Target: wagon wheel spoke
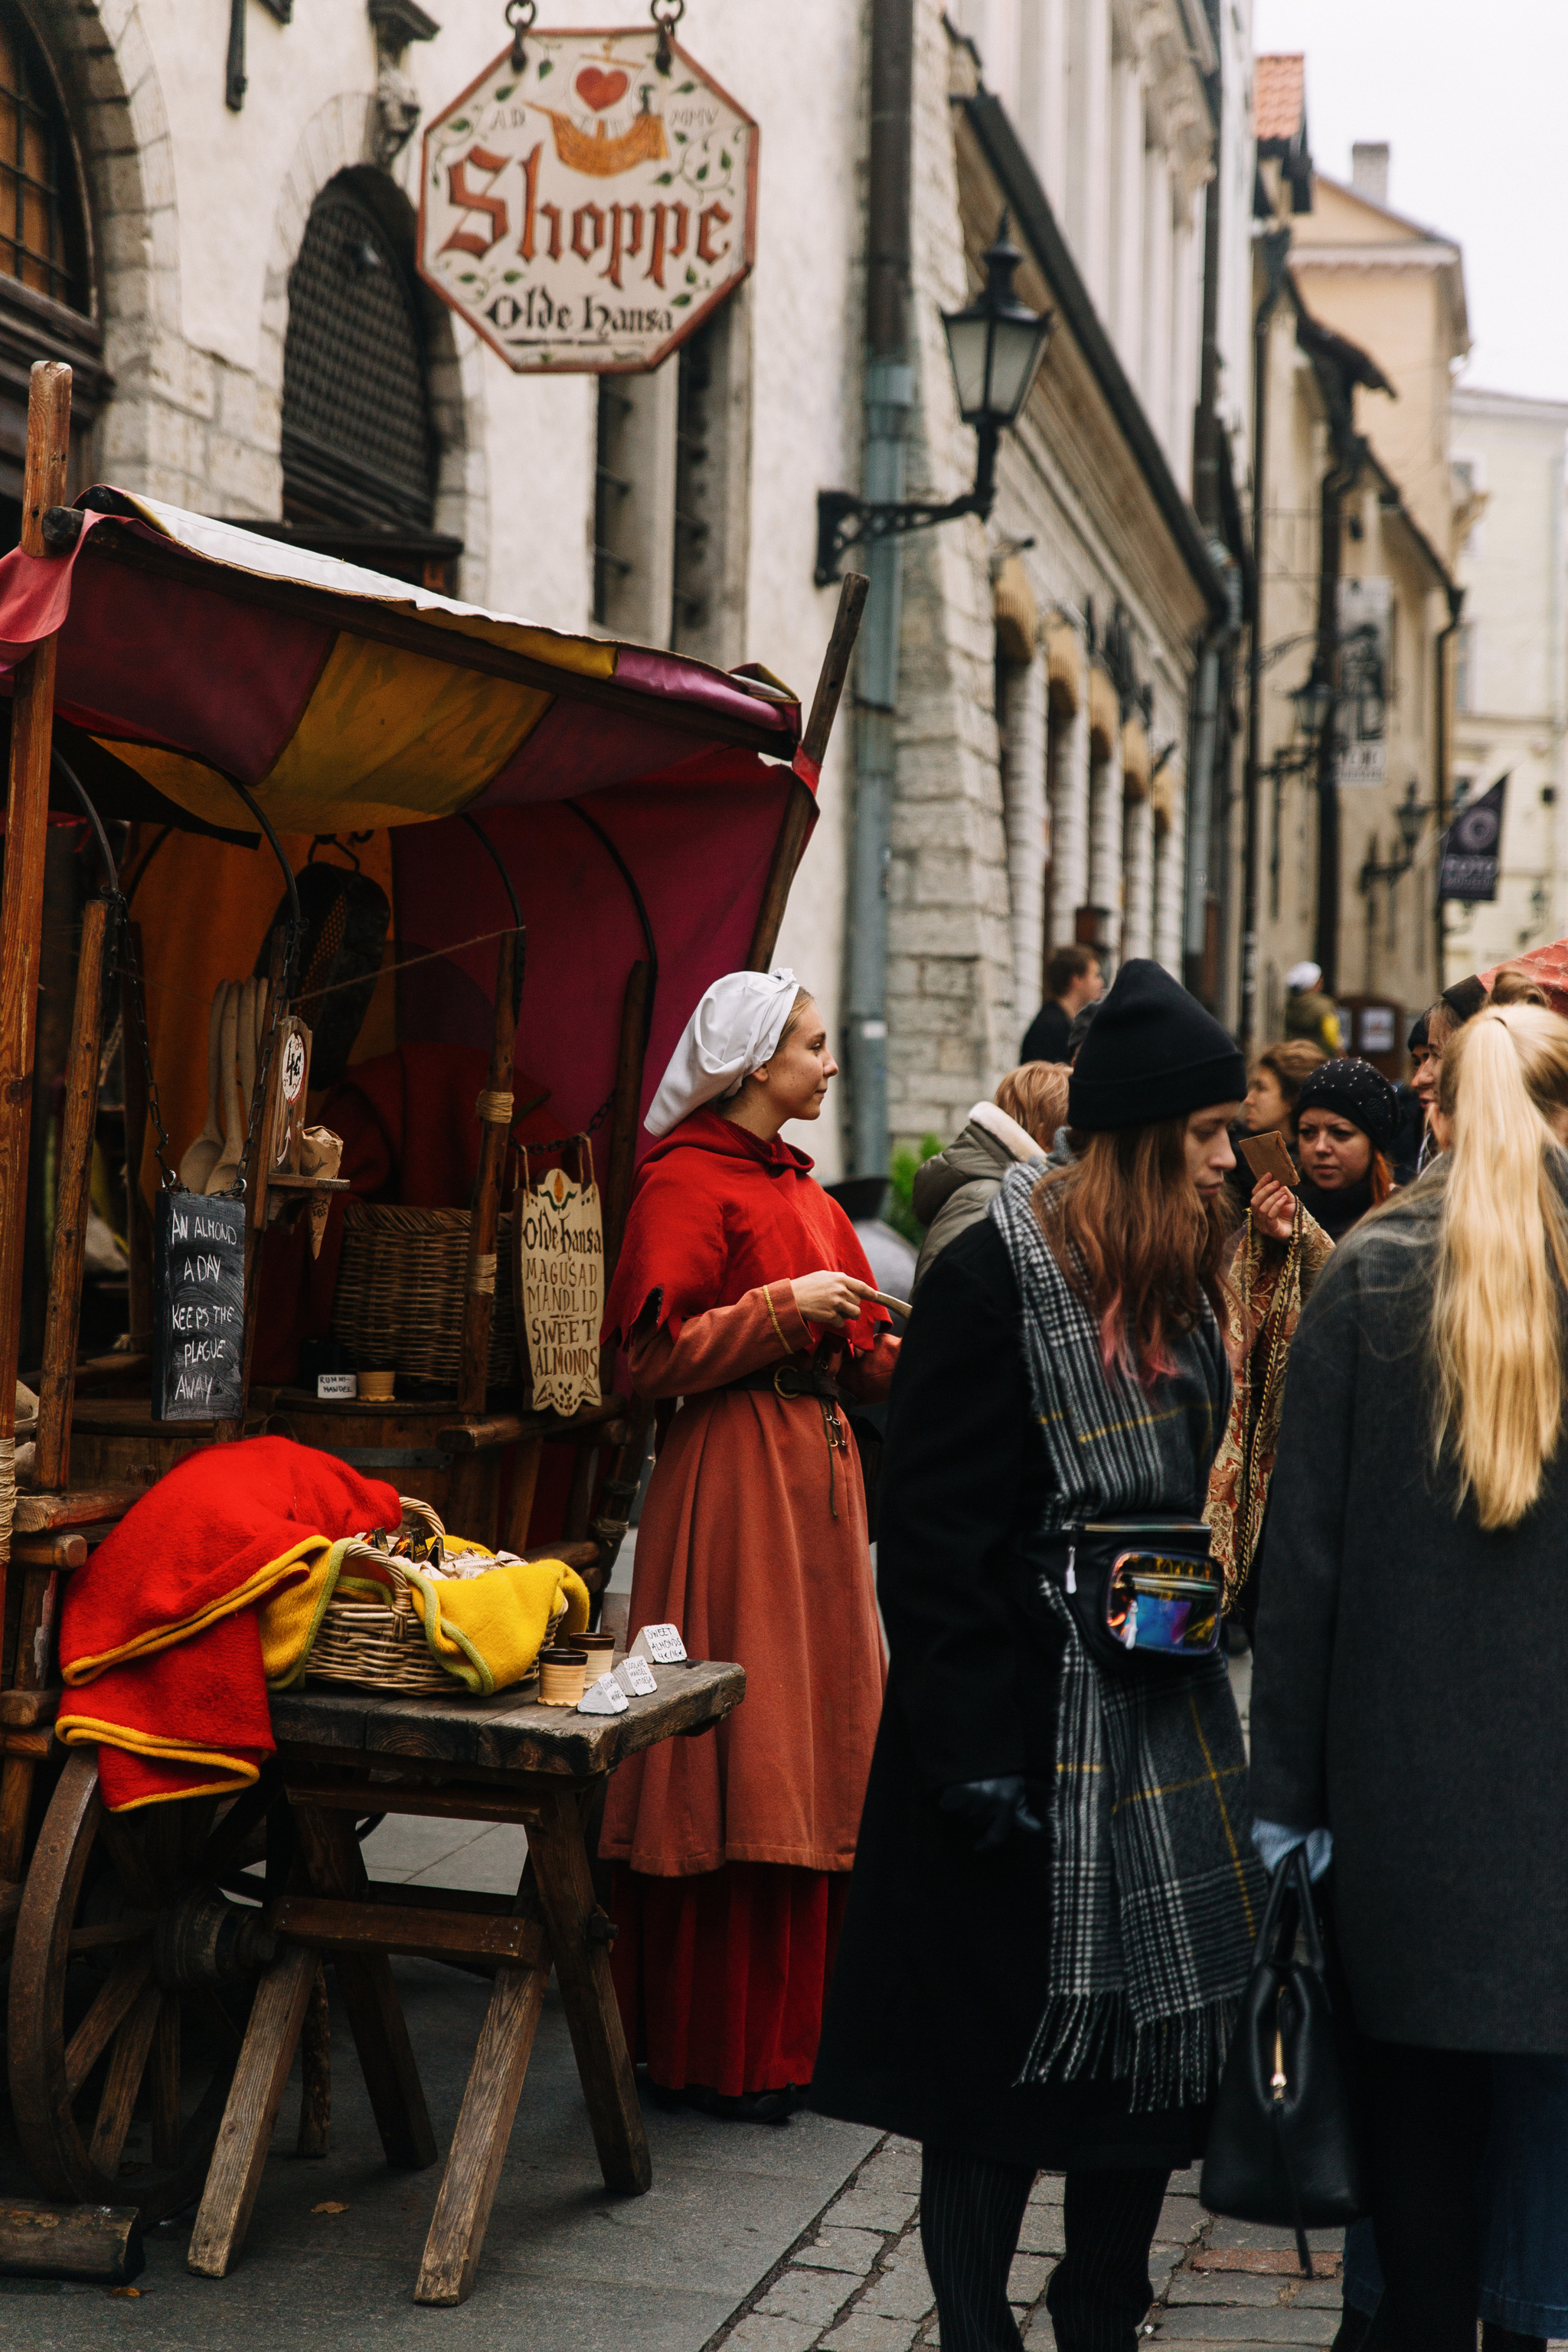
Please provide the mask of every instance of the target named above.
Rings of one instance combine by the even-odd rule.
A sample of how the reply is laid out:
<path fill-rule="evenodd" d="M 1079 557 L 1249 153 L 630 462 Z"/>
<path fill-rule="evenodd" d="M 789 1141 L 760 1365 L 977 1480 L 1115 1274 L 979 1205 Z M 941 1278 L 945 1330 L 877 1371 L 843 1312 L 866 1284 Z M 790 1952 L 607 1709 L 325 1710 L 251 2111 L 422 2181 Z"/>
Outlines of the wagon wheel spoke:
<path fill-rule="evenodd" d="M 156 1983 L 148 1982 L 116 2038 L 89 2148 L 90 2161 L 110 2179 L 116 2175 L 164 1999 Z"/>
<path fill-rule="evenodd" d="M 155 1923 L 153 1914 L 132 1910 L 116 1919 L 89 1924 L 70 1930 L 68 1949 L 73 1957 L 86 1951 L 134 1941 L 151 1935 Z"/>
<path fill-rule="evenodd" d="M 178 2162 L 181 2133 L 181 2005 L 177 1994 L 164 1995 L 158 2018 L 153 2057 L 152 2091 L 152 2131 L 153 2163 L 172 2167 Z"/>
<path fill-rule="evenodd" d="M 64 2061 L 68 2100 L 72 2101 L 150 1980 L 153 1966 L 149 1951 L 121 1953 L 105 1982 L 76 2030 L 67 2048 Z"/>
<path fill-rule="evenodd" d="M 221 1879 L 281 1791 L 281 1771 L 273 1760 L 263 1765 L 258 1781 L 238 1796 L 221 1820 L 207 1834 L 205 1844 L 191 1864 L 192 1875 Z"/>

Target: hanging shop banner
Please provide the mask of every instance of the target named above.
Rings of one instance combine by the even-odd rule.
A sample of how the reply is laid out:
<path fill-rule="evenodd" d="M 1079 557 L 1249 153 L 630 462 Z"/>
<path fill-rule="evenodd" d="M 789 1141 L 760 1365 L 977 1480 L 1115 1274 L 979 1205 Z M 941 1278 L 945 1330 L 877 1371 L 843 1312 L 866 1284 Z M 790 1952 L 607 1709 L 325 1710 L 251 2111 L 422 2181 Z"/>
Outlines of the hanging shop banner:
<path fill-rule="evenodd" d="M 579 1174 L 575 1181 L 559 1167 L 531 1186 L 524 1157 L 523 1181 L 515 1192 L 512 1214 L 513 1284 L 518 1328 L 524 1340 L 531 1383 L 531 1409 L 569 1414 L 600 1401 L 599 1336 L 604 1309 L 604 1248 L 600 1200 L 585 1138 L 578 1150 Z"/>
<path fill-rule="evenodd" d="M 1442 842 L 1439 898 L 1472 903 L 1491 902 L 1496 899 L 1508 772 L 1504 774 L 1487 792 L 1457 814 Z"/>
<path fill-rule="evenodd" d="M 242 1412 L 245 1307 L 246 1205 L 242 1197 L 161 1190 L 155 1199 L 153 1277 L 152 1391 L 153 1421 L 204 1421 L 237 1418 Z"/>
<path fill-rule="evenodd" d="M 658 69 L 659 33 L 649 26 L 613 33 L 529 30 L 521 73 L 509 48 L 428 126 L 424 143 L 417 261 L 424 278 L 518 373 L 626 372 L 656 368 L 749 273 L 754 255 L 758 126 L 676 43 L 668 44 L 668 72 Z"/>
<path fill-rule="evenodd" d="M 1381 786 L 1385 780 L 1387 688 L 1391 647 L 1391 585 L 1386 576 L 1341 580 L 1338 585 L 1340 676 L 1335 724 L 1340 741 L 1335 772 L 1341 786 Z"/>

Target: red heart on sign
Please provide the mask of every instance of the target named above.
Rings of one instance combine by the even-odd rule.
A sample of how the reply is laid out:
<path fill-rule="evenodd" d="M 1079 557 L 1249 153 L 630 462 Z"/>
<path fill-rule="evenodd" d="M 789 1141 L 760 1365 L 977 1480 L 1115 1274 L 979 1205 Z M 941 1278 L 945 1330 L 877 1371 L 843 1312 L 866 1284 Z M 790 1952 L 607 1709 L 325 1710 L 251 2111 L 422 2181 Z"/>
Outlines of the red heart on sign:
<path fill-rule="evenodd" d="M 628 76 L 623 71 L 605 72 L 591 65 L 577 75 L 575 89 L 591 110 L 602 111 L 615 105 L 625 94 L 628 87 Z"/>

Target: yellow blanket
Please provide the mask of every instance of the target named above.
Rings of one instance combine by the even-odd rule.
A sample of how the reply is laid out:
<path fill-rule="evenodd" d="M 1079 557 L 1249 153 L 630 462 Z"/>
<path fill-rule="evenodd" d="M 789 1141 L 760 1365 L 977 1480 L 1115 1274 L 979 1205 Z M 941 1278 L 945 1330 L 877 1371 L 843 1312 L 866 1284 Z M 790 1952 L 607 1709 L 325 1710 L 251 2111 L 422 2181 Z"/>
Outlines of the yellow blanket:
<path fill-rule="evenodd" d="M 563 1599 L 567 1612 L 563 1631 L 585 1630 L 590 1608 L 588 1590 L 571 1568 L 556 1559 L 498 1563 L 493 1570 L 466 1580 L 436 1577 L 402 1562 L 432 1654 L 459 1685 L 480 1696 L 506 1688 L 531 1671 L 551 1621 Z M 345 1546 L 340 1542 L 311 1561 L 308 1577 L 265 1600 L 259 1612 L 264 1666 L 268 1685 L 284 1688 L 303 1679 L 325 1606 L 334 1594 L 363 1599 L 388 1597 L 391 1579 L 379 1576 L 361 1556 L 349 1574 L 342 1572 Z M 448 1551 L 488 1552 L 488 1547 L 449 1536 Z"/>

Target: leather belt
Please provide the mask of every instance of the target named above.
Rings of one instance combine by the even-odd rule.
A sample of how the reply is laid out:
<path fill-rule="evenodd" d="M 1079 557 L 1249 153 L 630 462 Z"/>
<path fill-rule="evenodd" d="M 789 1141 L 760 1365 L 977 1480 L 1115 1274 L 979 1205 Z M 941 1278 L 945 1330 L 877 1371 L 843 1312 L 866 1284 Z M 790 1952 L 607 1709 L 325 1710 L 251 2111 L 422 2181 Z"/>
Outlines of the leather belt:
<path fill-rule="evenodd" d="M 788 1357 L 776 1365 L 762 1367 L 726 1384 L 730 1389 L 774 1393 L 787 1402 L 808 1395 L 837 1403 L 842 1394 L 836 1379 L 819 1365 L 814 1356 L 803 1353 Z"/>
<path fill-rule="evenodd" d="M 784 1403 L 810 1396 L 820 1408 L 828 1455 L 830 1514 L 837 1520 L 836 1455 L 847 1448 L 847 1432 L 837 1408 L 841 1393 L 837 1379 L 819 1365 L 814 1355 L 800 1352 L 777 1364 L 762 1367 L 724 1385 L 732 1390 L 773 1393 Z"/>

